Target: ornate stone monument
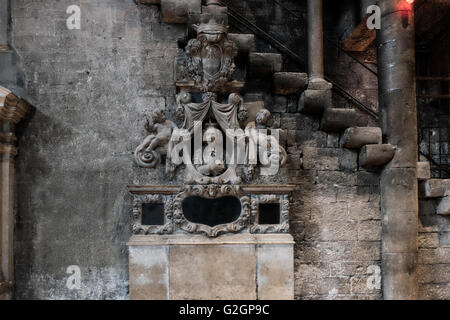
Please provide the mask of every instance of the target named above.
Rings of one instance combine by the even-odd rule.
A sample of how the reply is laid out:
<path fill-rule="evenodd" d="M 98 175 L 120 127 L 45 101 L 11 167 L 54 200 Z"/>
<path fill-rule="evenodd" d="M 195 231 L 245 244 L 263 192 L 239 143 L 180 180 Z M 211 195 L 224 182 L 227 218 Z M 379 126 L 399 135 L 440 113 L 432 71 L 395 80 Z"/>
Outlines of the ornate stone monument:
<path fill-rule="evenodd" d="M 254 119 L 247 118 L 249 113 L 240 94 L 244 87 L 245 82 L 232 80 L 238 48 L 228 37 L 228 28 L 222 15 L 210 13 L 220 12 L 220 1 L 208 1 L 199 23 L 192 26 L 198 35 L 187 42 L 175 59 L 174 75 L 178 93 L 176 99 L 178 107 L 176 114 L 182 124 L 178 127 L 171 121 L 166 119 L 164 110 L 155 110 L 147 125 L 149 134 L 135 151 L 136 165 L 151 170 L 165 164 L 166 178 L 183 177 L 183 184 L 163 186 L 145 185 L 128 186 L 134 198 L 133 213 L 133 236 L 129 242 L 130 282 L 130 298 L 135 299 L 293 299 L 293 240 L 289 232 L 289 194 L 294 188 L 290 185 L 252 183 L 256 174 L 271 175 L 286 163 L 287 153 L 277 140 L 277 131 L 266 127 L 271 113 L 265 109 L 257 111 Z"/>

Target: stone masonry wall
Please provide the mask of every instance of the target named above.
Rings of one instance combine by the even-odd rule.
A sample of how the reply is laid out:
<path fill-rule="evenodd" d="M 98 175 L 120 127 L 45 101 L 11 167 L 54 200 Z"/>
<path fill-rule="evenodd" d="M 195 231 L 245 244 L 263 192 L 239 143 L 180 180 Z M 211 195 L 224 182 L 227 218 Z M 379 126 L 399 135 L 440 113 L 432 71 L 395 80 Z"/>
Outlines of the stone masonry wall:
<path fill-rule="evenodd" d="M 291 216 L 291 229 L 296 241 L 295 260 L 295 294 L 297 299 L 381 299 L 379 287 L 370 285 L 377 276 L 375 274 L 379 269 L 381 257 L 380 251 L 381 229 L 379 183 L 378 174 L 358 170 L 357 151 L 339 148 L 339 134 L 328 134 L 320 130 L 320 118 L 299 114 L 296 109 L 298 96 L 278 96 L 270 94 L 270 85 L 261 93 L 261 85 L 249 86 L 257 93 L 264 97 L 265 107 L 269 109 L 285 133 L 287 150 L 289 154 L 288 172 L 289 182 L 300 186 L 300 191 L 294 195 Z M 254 0 L 250 1 L 231 1 L 232 5 L 261 28 L 284 43 L 292 50 L 306 59 L 305 27 L 306 23 L 306 1 L 279 1 L 282 5 L 294 12 L 295 16 L 282 9 L 272 1 Z M 362 94 L 372 98 L 377 96 L 377 83 L 345 55 L 329 47 L 325 52 L 325 61 L 330 73 L 347 89 L 360 88 Z M 330 3 L 325 2 L 324 6 L 329 37 L 335 39 L 356 22 L 345 15 L 336 17 Z M 294 71 L 307 72 L 305 68 L 291 61 L 284 56 L 283 71 Z M 364 126 L 377 124 L 361 111 L 358 118 L 358 125 Z M 257 43 L 257 52 L 278 52 L 260 39 Z M 334 96 L 334 107 L 350 107 L 346 101 Z M 351 11 L 352 7 L 345 0 L 346 10 Z"/>
<path fill-rule="evenodd" d="M 128 298 L 128 256 L 126 244 L 131 235 L 131 201 L 126 186 L 133 183 L 159 183 L 162 173 L 139 169 L 134 163 L 133 151 L 145 136 L 143 115 L 155 107 L 165 108 L 176 93 L 172 78 L 173 60 L 177 50 L 177 39 L 183 36 L 183 26 L 161 24 L 159 7 L 138 5 L 132 0 L 109 0 L 93 1 L 81 0 L 43 1 L 12 0 L 13 44 L 22 58 L 29 100 L 38 110 L 19 130 L 23 132 L 19 139 L 20 154 L 17 159 L 17 197 L 15 253 L 16 281 L 16 299 L 117 299 Z M 66 26 L 66 8 L 73 3 L 81 7 L 81 30 L 68 30 Z M 81 267 L 82 290 L 70 290 L 66 287 L 67 269 L 71 264 Z"/>
<path fill-rule="evenodd" d="M 20 126 L 19 155 L 17 159 L 16 238 L 16 298 L 65 299 L 128 299 L 128 256 L 126 244 L 131 234 L 131 199 L 125 187 L 134 183 L 165 184 L 163 169 L 151 170 L 140 169 L 134 164 L 132 152 L 145 135 L 142 116 L 153 107 L 165 107 L 170 111 L 174 109 L 173 61 L 177 47 L 177 39 L 183 37 L 184 26 L 161 24 L 159 7 L 138 5 L 133 0 L 108 0 L 96 1 L 80 0 L 42 1 L 16 0 L 12 2 L 13 44 L 22 59 L 29 100 L 38 110 L 27 122 Z M 295 238 L 295 294 L 298 299 L 319 299 L 346 298 L 377 299 L 381 296 L 373 276 L 380 264 L 380 240 L 379 175 L 358 170 L 357 151 L 339 148 L 339 135 L 327 134 L 319 129 L 319 119 L 297 113 L 297 96 L 279 97 L 264 93 L 266 106 L 285 133 L 282 141 L 288 149 L 290 160 L 284 176 L 290 176 L 285 183 L 296 183 L 301 189 L 293 197 L 291 220 L 292 232 Z M 74 3 L 82 9 L 81 30 L 68 30 L 66 26 L 66 8 Z M 66 286 L 68 275 L 65 270 L 71 265 L 81 266 L 82 290 L 69 290 Z M 259 51 L 272 51 L 263 43 L 258 43 Z M 260 16 L 272 14 L 270 10 L 260 7 Z M 289 62 L 283 71 L 296 71 Z M 306 44 L 297 42 L 298 47 L 306 48 Z M 366 285 L 374 279 L 375 286 Z M 298 4 L 304 11 L 304 1 Z M 250 5 L 248 14 L 255 8 Z M 284 28 L 278 24 L 277 31 Z"/>

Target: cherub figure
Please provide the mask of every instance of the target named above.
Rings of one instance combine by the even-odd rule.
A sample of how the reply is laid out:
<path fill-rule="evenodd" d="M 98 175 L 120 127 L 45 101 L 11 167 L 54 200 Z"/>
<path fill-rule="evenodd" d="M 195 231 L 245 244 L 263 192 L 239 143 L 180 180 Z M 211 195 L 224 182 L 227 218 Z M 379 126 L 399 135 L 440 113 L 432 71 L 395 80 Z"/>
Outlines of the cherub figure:
<path fill-rule="evenodd" d="M 146 168 L 155 168 L 160 161 L 160 154 L 167 154 L 167 146 L 170 140 L 173 131 L 176 127 L 172 121 L 166 119 L 165 111 L 161 109 L 156 109 L 151 116 L 151 121 L 148 120 L 145 126 L 148 132 L 152 133 L 145 138 L 143 142 L 139 145 L 135 151 L 135 157 L 139 166 Z"/>
<path fill-rule="evenodd" d="M 263 132 L 257 131 L 260 129 L 267 129 L 271 114 L 269 110 L 265 109 L 262 109 L 257 113 L 255 121 L 249 122 L 245 129 L 249 139 L 246 149 L 246 154 L 248 163 L 244 170 L 245 173 L 250 179 L 254 172 L 254 167 L 256 163 L 258 155 L 259 154 L 260 161 L 263 166 L 269 165 L 275 161 L 279 161 L 281 166 L 285 166 L 287 159 L 287 154 L 285 150 L 274 137 Z M 270 152 L 273 150 L 277 150 L 279 154 Z"/>

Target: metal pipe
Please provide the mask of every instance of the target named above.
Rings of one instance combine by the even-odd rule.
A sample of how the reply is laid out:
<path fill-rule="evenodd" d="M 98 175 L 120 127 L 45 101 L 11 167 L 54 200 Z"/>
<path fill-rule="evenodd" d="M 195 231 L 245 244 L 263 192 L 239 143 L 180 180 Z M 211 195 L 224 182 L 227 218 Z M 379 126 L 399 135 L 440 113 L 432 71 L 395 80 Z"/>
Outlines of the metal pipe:
<path fill-rule="evenodd" d="M 311 79 L 324 79 L 324 66 L 323 43 L 323 0 L 307 0 L 307 7 L 308 17 L 307 21 L 308 31 L 308 71 Z"/>
<path fill-rule="evenodd" d="M 377 33 L 379 89 L 379 102 L 383 135 L 385 142 L 396 146 L 396 152 L 392 161 L 382 170 L 381 177 L 382 248 L 382 289 L 384 299 L 392 300 L 403 299 L 416 299 L 418 294 L 417 259 L 418 208 L 417 173 L 418 150 L 417 139 L 417 124 L 415 68 L 414 13 L 413 7 L 404 0 L 380 0 L 378 4 L 381 9 L 381 29 Z"/>

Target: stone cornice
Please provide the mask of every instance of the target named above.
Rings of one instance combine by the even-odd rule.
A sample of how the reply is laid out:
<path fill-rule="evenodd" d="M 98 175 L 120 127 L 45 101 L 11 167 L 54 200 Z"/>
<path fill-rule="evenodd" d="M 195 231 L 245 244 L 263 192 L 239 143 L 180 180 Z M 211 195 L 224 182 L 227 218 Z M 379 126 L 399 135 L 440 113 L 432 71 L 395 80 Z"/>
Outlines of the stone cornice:
<path fill-rule="evenodd" d="M 29 103 L 22 99 L 18 97 L 6 88 L 0 86 L 0 119 L 5 120 L 11 122 L 15 124 L 19 123 L 33 108 Z"/>
<path fill-rule="evenodd" d="M 261 194 L 288 194 L 296 190 L 296 185 L 280 184 L 274 185 L 240 185 L 241 190 L 246 193 Z M 182 191 L 183 187 L 175 185 L 162 186 L 140 185 L 129 185 L 128 190 L 133 194 L 176 194 Z"/>

